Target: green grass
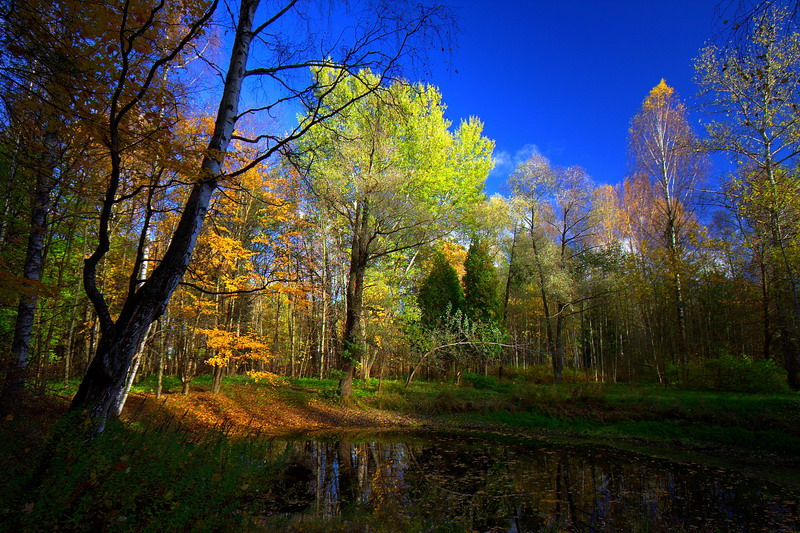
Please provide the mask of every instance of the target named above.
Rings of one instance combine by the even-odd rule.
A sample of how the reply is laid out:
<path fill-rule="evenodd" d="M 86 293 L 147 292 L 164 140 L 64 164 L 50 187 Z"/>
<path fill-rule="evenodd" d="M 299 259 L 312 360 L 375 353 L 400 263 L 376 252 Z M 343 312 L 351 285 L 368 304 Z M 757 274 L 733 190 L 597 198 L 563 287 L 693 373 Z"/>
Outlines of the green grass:
<path fill-rule="evenodd" d="M 102 436 L 86 441 L 81 428 L 61 422 L 59 440 L 48 440 L 53 420 L 37 426 L 21 418 L 0 421 L 0 531 L 104 530 L 127 531 L 226 531 L 254 529 L 253 517 L 261 517 L 265 509 L 280 509 L 287 492 L 285 447 L 257 439 L 231 439 L 219 432 L 199 433 L 168 419 L 139 419 L 126 424 L 112 422 Z M 368 409 L 377 407 L 403 414 L 423 415 L 443 430 L 472 428 L 476 434 L 494 432 L 508 439 L 521 440 L 542 435 L 557 442 L 615 445 L 619 448 L 669 444 L 659 450 L 692 456 L 693 450 L 711 445 L 716 450 L 738 449 L 741 458 L 761 450 L 796 457 L 800 452 L 800 394 L 755 394 L 689 391 L 646 385 L 616 384 L 541 384 L 467 375 L 461 384 L 417 381 L 407 389 L 400 380 L 355 380 L 352 407 Z M 290 379 L 279 385 L 256 382 L 244 376 L 225 379 L 221 393 L 264 403 L 277 399 L 297 405 L 320 401 L 338 406 L 337 379 Z M 347 516 L 320 523 L 320 530 L 348 530 L 355 523 Z M 392 529 L 425 530 L 424 524 L 392 523 Z M 156 382 L 148 377 L 133 389 L 146 393 Z M 210 387 L 210 376 L 198 376 L 194 384 Z M 165 380 L 165 386 L 180 390 L 179 382 Z M 275 514 L 275 530 L 280 530 L 282 515 Z M 730 455 L 720 454 L 717 458 L 726 462 Z"/>
<path fill-rule="evenodd" d="M 231 440 L 221 433 L 198 435 L 165 422 L 136 424 L 111 423 L 102 435 L 87 441 L 79 426 L 64 418 L 54 433 L 60 437 L 47 439 L 44 433 L 32 435 L 28 425 L 5 421 L 2 428 L 3 438 L 0 442 L 0 461 L 4 474 L 0 479 L 0 531 L 85 531 L 112 530 L 116 531 L 247 530 L 249 517 L 258 515 L 265 506 L 275 504 L 266 493 L 282 494 L 282 467 L 279 450 L 272 450 L 270 442 L 258 440 Z M 25 442 L 28 448 L 21 448 L 19 442 Z"/>
<path fill-rule="evenodd" d="M 407 389 L 399 382 L 384 382 L 383 391 L 364 398 L 367 405 L 413 414 L 433 415 L 450 426 L 489 424 L 536 430 L 544 430 L 601 437 L 634 438 L 692 446 L 732 446 L 772 452 L 800 453 L 800 393 L 758 394 L 679 390 L 652 385 L 618 384 L 547 384 L 537 385 L 499 381 L 495 376 L 465 379 L 460 387 L 453 384 L 415 382 Z"/>
<path fill-rule="evenodd" d="M 592 383 L 538 384 L 514 375 L 509 379 L 465 373 L 460 384 L 416 381 L 406 388 L 403 380 L 354 380 L 353 398 L 348 405 L 382 409 L 405 415 L 422 416 L 447 426 L 503 425 L 508 427 L 605 437 L 645 439 L 685 446 L 734 446 L 749 449 L 800 454 L 800 393 L 778 393 L 768 394 L 683 390 L 650 384 L 596 384 Z M 265 400 L 278 399 L 290 405 L 305 406 L 316 400 L 338 406 L 338 380 L 310 378 L 288 379 L 278 385 L 255 382 L 247 376 L 230 376 L 223 381 L 222 393 L 235 399 L 242 387 L 254 387 Z M 134 392 L 153 394 L 155 390 L 155 376 L 150 376 L 134 386 Z M 192 381 L 192 387 L 209 390 L 211 375 L 199 375 Z M 164 392 L 180 391 L 179 379 L 164 376 Z M 78 382 L 71 383 L 57 392 L 67 395 Z"/>

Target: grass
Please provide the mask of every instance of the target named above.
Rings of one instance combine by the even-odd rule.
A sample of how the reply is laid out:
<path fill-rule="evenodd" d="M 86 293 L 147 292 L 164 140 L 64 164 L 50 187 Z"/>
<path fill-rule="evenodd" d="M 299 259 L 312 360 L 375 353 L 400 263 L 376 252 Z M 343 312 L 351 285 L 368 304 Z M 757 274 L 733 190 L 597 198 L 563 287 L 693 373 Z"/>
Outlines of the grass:
<path fill-rule="evenodd" d="M 281 506 L 279 495 L 286 492 L 280 455 L 267 440 L 247 439 L 232 440 L 219 431 L 202 434 L 189 431 L 168 420 L 151 421 L 140 424 L 111 423 L 101 436 L 86 441 L 80 426 L 63 417 L 51 437 L 45 432 L 32 432 L 29 424 L 5 421 L 2 430 L 4 437 L 0 442 L 0 460 L 4 473 L 0 480 L 0 531 L 100 531 L 248 530 L 249 520 L 267 506 Z M 28 446 L 20 449 L 19 442 L 25 442 Z"/>
<path fill-rule="evenodd" d="M 584 384 L 536 385 L 503 382 L 494 377 L 479 376 L 481 379 L 465 379 L 463 385 L 417 382 L 407 389 L 397 382 L 384 383 L 384 390 L 367 397 L 367 405 L 413 414 L 431 415 L 451 426 L 489 424 L 534 430 L 546 430 L 602 437 L 637 438 L 687 446 L 731 446 L 763 451 L 800 454 L 800 397 L 797 393 L 757 394 L 678 390 L 652 385 L 610 384 Z"/>
<path fill-rule="evenodd" d="M 543 430 L 600 437 L 636 438 L 683 446 L 730 446 L 762 451 L 800 454 L 800 393 L 778 393 L 768 394 L 683 390 L 650 384 L 601 384 L 589 383 L 547 384 L 531 383 L 522 376 L 512 376 L 508 379 L 466 373 L 460 384 L 437 382 L 414 381 L 407 389 L 402 380 L 354 380 L 353 398 L 348 407 L 383 410 L 410 417 L 421 417 L 425 422 L 451 427 L 498 425 L 516 429 Z M 337 379 L 310 378 L 288 379 L 277 385 L 258 383 L 245 376 L 234 376 L 224 379 L 222 393 L 237 401 L 281 402 L 291 406 L 306 407 L 317 401 L 335 407 L 339 404 Z M 153 394 L 156 386 L 154 375 L 134 385 L 133 393 Z M 199 375 L 192 381 L 192 390 L 209 390 L 211 381 L 210 375 Z M 163 387 L 165 392 L 179 392 L 181 387 L 178 378 L 164 376 Z M 65 396 L 78 387 L 76 382 L 56 391 Z"/>

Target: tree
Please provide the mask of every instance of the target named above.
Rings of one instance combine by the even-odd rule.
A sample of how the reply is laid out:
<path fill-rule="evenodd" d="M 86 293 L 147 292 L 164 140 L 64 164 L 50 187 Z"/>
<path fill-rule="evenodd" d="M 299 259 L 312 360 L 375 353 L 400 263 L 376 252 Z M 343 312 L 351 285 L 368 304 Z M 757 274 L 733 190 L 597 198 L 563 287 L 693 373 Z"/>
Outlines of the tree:
<path fill-rule="evenodd" d="M 493 261 L 489 254 L 487 245 L 482 240 L 476 240 L 471 243 L 465 262 L 464 291 L 464 308 L 466 317 L 472 321 L 497 325 L 501 318 L 501 310 L 499 294 L 499 281 L 497 272 Z"/>
<path fill-rule="evenodd" d="M 597 297 L 596 294 L 581 294 L 579 284 L 581 276 L 579 267 L 590 243 L 590 239 L 596 220 L 591 210 L 591 191 L 589 178 L 584 169 L 578 166 L 566 167 L 552 167 L 548 159 L 537 154 L 517 166 L 509 181 L 514 195 L 512 201 L 518 219 L 528 232 L 531 246 L 534 274 L 544 319 L 547 353 L 551 360 L 556 381 L 560 383 L 565 361 L 564 335 L 568 317 L 576 310 L 572 308 L 581 302 Z"/>
<path fill-rule="evenodd" d="M 450 133 L 439 91 L 433 87 L 396 82 L 384 87 L 371 72 L 363 71 L 347 78 L 332 94 L 328 106 L 338 106 L 338 101 L 350 101 L 360 94 L 369 93 L 323 126 L 314 128 L 302 143 L 303 165 L 307 167 L 310 184 L 322 203 L 341 223 L 349 241 L 349 263 L 346 290 L 346 315 L 342 339 L 343 374 L 339 392 L 344 397 L 350 396 L 354 369 L 361 359 L 363 342 L 362 319 L 364 280 L 367 269 L 378 260 L 399 252 L 416 248 L 449 232 L 448 223 L 461 207 L 480 198 L 482 185 L 491 167 L 492 142 L 481 136 L 482 124 L 475 118 L 462 122 L 457 131 Z M 323 68 L 317 74 L 324 80 L 336 74 Z"/>
<path fill-rule="evenodd" d="M 418 303 L 421 313 L 421 321 L 424 327 L 433 328 L 442 325 L 446 317 L 463 311 L 464 305 L 464 295 L 458 275 L 453 266 L 449 263 L 441 250 L 437 250 L 433 256 L 429 273 L 421 283 L 418 294 Z"/>
<path fill-rule="evenodd" d="M 3 139 L 10 156 L 9 185 L 30 184 L 24 194 L 30 198 L 27 238 L 21 276 L 22 281 L 10 350 L 10 358 L 0 396 L 4 408 L 16 405 L 24 387 L 26 370 L 30 356 L 34 321 L 41 291 L 48 221 L 52 207 L 52 194 L 57 182 L 56 168 L 61 165 L 63 182 L 69 181 L 64 171 L 65 143 L 71 121 L 62 109 L 69 105 L 68 89 L 74 81 L 68 65 L 64 65 L 52 40 L 62 38 L 61 34 L 50 32 L 50 26 L 66 9 L 57 9 L 38 16 L 38 1 L 29 5 L 0 7 L 0 16 L 4 20 L 0 33 L 0 78 L 5 86 L 2 101 Z M 6 196 L 5 215 L 8 211 L 10 196 Z M 2 234 L 5 239 L 7 226 L 4 220 Z"/>
<path fill-rule="evenodd" d="M 679 362 L 686 363 L 688 347 L 683 275 L 691 215 L 691 198 L 697 181 L 701 178 L 706 166 L 688 122 L 685 108 L 678 99 L 673 89 L 663 79 L 653 88 L 645 99 L 639 112 L 632 120 L 629 132 L 629 149 L 634 180 L 641 181 L 640 189 L 650 197 L 640 218 L 649 220 L 644 232 L 652 229 L 654 234 L 649 236 L 652 243 L 666 250 L 668 271 L 673 285 L 673 300 L 678 338 L 677 349 Z"/>
<path fill-rule="evenodd" d="M 145 280 L 138 279 L 138 264 L 131 271 L 131 287 L 115 318 L 97 281 L 98 266 L 110 250 L 109 225 L 115 208 L 122 198 L 141 190 L 121 190 L 127 155 L 135 144 L 128 137 L 128 125 L 151 110 L 145 105 L 159 77 L 183 52 L 198 45 L 217 8 L 216 0 L 210 4 L 162 2 L 153 6 L 126 2 L 109 6 L 102 18 L 116 27 L 100 40 L 112 51 L 114 69 L 108 80 L 109 95 L 105 122 L 98 122 L 109 162 L 105 194 L 100 214 L 97 246 L 84 264 L 84 287 L 99 317 L 101 336 L 96 353 L 72 403 L 72 410 L 87 410 L 100 431 L 124 386 L 129 367 L 152 322 L 161 316 L 188 266 L 214 192 L 224 180 L 248 171 L 303 136 L 309 129 L 342 111 L 374 88 L 365 87 L 363 92 L 338 101 L 335 105 L 326 106 L 326 98 L 355 66 L 375 65 L 379 81 L 397 70 L 399 57 L 414 50 L 415 36 L 421 36 L 439 24 L 440 7 L 421 6 L 415 10 L 383 5 L 376 6 L 375 19 L 356 25 L 356 31 L 312 48 L 304 46 L 302 37 L 292 42 L 285 32 L 275 29 L 301 14 L 296 0 L 258 10 L 260 0 L 241 0 L 238 11 L 229 10 L 235 30 L 212 132 L 201 157 L 186 155 L 185 181 L 190 183 L 178 222 L 169 238 L 169 245 Z M 251 139 L 234 131 L 243 121 L 259 114 L 273 113 L 288 102 L 308 102 L 313 94 L 316 107 L 295 127 L 287 133 L 263 132 Z M 243 110 L 240 105 L 246 80 L 274 81 L 270 99 Z M 234 140 L 248 143 L 257 148 L 257 154 L 241 159 L 228 157 Z M 334 75 L 326 80 L 301 76 L 297 73 L 324 63 Z M 185 23 L 177 26 L 169 23 L 170 8 L 191 8 L 178 19 Z M 166 28 L 177 28 L 174 38 L 158 40 Z M 263 22 L 256 23 L 258 12 Z"/>
<path fill-rule="evenodd" d="M 788 169 L 796 165 L 800 149 L 800 114 L 797 110 L 800 103 L 800 33 L 795 32 L 789 11 L 771 5 L 769 9 L 758 10 L 748 25 L 746 39 L 705 47 L 696 63 L 697 78 L 706 107 L 712 117 L 707 124 L 711 148 L 729 153 L 739 168 L 738 174 L 728 185 L 729 203 L 749 224 L 758 239 L 764 243 L 766 265 L 783 302 L 777 303 L 780 336 L 789 383 L 794 388 L 800 388 L 800 286 L 797 271 L 797 255 L 792 251 L 797 245 L 797 179 Z"/>

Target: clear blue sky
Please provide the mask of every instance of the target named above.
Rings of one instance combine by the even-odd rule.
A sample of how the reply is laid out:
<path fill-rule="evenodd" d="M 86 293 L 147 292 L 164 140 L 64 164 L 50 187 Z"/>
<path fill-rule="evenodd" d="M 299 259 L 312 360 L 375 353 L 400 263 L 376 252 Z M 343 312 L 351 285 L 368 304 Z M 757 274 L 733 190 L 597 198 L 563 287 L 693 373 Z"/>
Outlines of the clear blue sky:
<path fill-rule="evenodd" d="M 449 69 L 435 67 L 429 82 L 441 88 L 449 118 L 455 122 L 474 114 L 485 122 L 485 134 L 496 141 L 495 156 L 499 163 L 487 182 L 487 193 L 500 192 L 516 160 L 535 148 L 557 165 L 582 165 L 598 183 L 620 183 L 626 174 L 627 126 L 650 89 L 663 77 L 689 106 L 697 90 L 693 83 L 693 60 L 715 29 L 717 0 L 543 0 L 529 1 L 497 0 L 452 0 L 461 27 Z M 696 113 L 690 116 L 700 133 Z"/>

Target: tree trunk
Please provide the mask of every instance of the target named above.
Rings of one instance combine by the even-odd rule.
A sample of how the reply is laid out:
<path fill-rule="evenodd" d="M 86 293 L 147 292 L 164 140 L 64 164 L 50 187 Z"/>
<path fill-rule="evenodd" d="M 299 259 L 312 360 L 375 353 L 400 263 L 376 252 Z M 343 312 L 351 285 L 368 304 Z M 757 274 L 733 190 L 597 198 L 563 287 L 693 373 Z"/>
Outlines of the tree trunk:
<path fill-rule="evenodd" d="M 343 357 L 344 361 L 342 369 L 343 374 L 339 384 L 339 393 L 342 398 L 349 398 L 352 393 L 352 383 L 356 366 L 361 359 L 363 348 L 362 337 L 361 318 L 363 303 L 363 285 L 366 267 L 353 264 L 350 270 L 346 293 L 346 305 L 347 309 L 343 337 Z"/>
<path fill-rule="evenodd" d="M 75 288 L 75 296 L 71 310 L 66 347 L 64 377 L 64 382 L 67 383 L 71 377 L 72 366 L 76 324 L 80 292 L 80 281 L 79 279 L 77 285 Z"/>
<path fill-rule="evenodd" d="M 514 273 L 516 266 L 516 247 L 518 236 L 518 228 L 515 222 L 512 232 L 512 240 L 508 266 L 508 270 L 504 293 L 503 304 L 502 323 L 507 330 L 509 328 L 508 321 L 508 308 Z"/>
<path fill-rule="evenodd" d="M 343 360 L 342 375 L 339 385 L 339 395 L 345 399 L 350 397 L 352 393 L 352 384 L 354 371 L 361 358 L 363 350 L 363 334 L 361 318 L 363 305 L 363 297 L 364 279 L 367 266 L 369 241 L 367 237 L 368 206 L 365 201 L 359 208 L 353 233 L 350 260 L 350 265 L 346 290 L 346 316 L 343 337 Z"/>
<path fill-rule="evenodd" d="M 764 261 L 763 252 L 759 256 L 760 280 L 761 284 L 762 308 L 762 325 L 763 347 L 763 355 L 764 359 L 771 359 L 771 344 L 772 336 L 769 311 L 770 299 L 769 288 L 767 279 L 766 266 Z"/>
<path fill-rule="evenodd" d="M 567 306 L 561 302 L 557 302 L 556 306 L 557 310 L 555 333 L 552 341 L 553 345 L 551 351 L 553 358 L 554 381 L 561 384 L 564 365 L 564 360 L 563 331 L 564 319 L 563 314 Z"/>
<path fill-rule="evenodd" d="M 163 393 L 163 372 L 164 368 L 163 355 L 163 351 L 160 350 L 157 356 L 157 378 L 156 393 L 155 395 L 156 399 L 160 399 Z"/>
<path fill-rule="evenodd" d="M 678 330 L 678 336 L 677 359 L 682 366 L 685 366 L 688 361 L 688 338 L 685 314 L 685 305 L 683 295 L 683 284 L 680 269 L 681 258 L 678 246 L 675 217 L 672 206 L 672 201 L 668 191 L 665 198 L 668 205 L 667 222 L 666 234 L 667 233 L 669 257 L 669 267 L 672 272 L 672 280 L 674 284 L 674 292 L 676 319 L 676 323 Z"/>
<path fill-rule="evenodd" d="M 11 358 L 0 400 L 4 410 L 17 404 L 24 389 L 27 366 L 30 354 L 30 344 L 38 300 L 36 283 L 41 280 L 44 267 L 43 255 L 50 195 L 53 185 L 53 172 L 56 162 L 55 134 L 49 132 L 44 135 L 44 152 L 36 170 L 36 179 L 31 209 L 30 226 L 23 272 L 25 293 L 20 297 L 11 348 Z"/>
<path fill-rule="evenodd" d="M 220 393 L 222 380 L 224 373 L 224 366 L 214 364 L 212 372 L 212 378 L 211 393 L 216 395 Z"/>

